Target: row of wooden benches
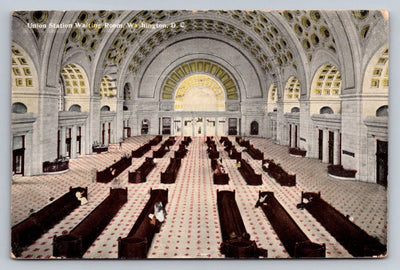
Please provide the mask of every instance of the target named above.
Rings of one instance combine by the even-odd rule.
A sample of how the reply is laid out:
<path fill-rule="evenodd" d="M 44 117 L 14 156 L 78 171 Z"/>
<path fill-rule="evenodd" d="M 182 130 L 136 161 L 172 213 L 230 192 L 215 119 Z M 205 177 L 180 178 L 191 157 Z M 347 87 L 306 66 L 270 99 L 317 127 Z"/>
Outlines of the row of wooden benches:
<path fill-rule="evenodd" d="M 296 186 L 296 175 L 292 175 L 287 172 L 278 164 L 274 160 L 268 159 L 264 159 L 264 153 L 257 149 L 247 141 L 243 140 L 241 137 L 237 136 L 236 139 L 239 145 L 247 147 L 247 152 L 255 159 L 262 160 L 262 169 L 270 176 L 276 180 L 280 185 L 285 186 Z M 261 176 L 255 173 L 253 169 L 242 159 L 240 153 L 236 150 L 234 146 L 230 146 L 224 149 L 228 152 L 230 158 L 236 159 L 239 165 L 240 161 L 240 165 L 244 164 L 243 168 L 239 169 L 243 177 L 247 178 L 248 185 L 261 185 L 262 183 Z M 221 137 L 220 142 L 222 141 L 229 145 L 227 137 Z"/>
<path fill-rule="evenodd" d="M 142 157 L 145 153 L 152 149 L 150 147 L 160 143 L 162 139 L 162 136 L 156 136 L 148 142 L 137 149 L 132 151 L 131 156 L 124 156 L 113 164 L 101 171 L 96 171 L 96 182 L 103 183 L 108 183 L 111 181 L 126 169 L 131 166 L 133 157 L 138 158 Z M 163 157 L 167 151 L 166 148 L 174 144 L 175 142 L 175 137 L 169 137 L 162 145 L 157 151 L 153 152 L 153 157 L 158 158 Z M 140 177 L 136 177 L 133 182 L 138 181 Z"/>
<path fill-rule="evenodd" d="M 345 248 L 355 257 L 376 256 L 385 256 L 387 248 L 376 239 L 372 237 L 336 209 L 321 198 L 320 193 L 302 193 L 301 203 L 296 207 L 308 210 L 321 225 Z M 110 189 L 110 195 L 102 202 L 86 217 L 68 233 L 53 238 L 53 255 L 57 257 L 81 258 L 87 250 L 109 223 L 119 210 L 127 201 L 128 189 Z M 262 209 L 286 250 L 291 257 L 325 257 L 325 244 L 319 244 L 311 241 L 271 192 L 259 192 L 259 197 L 255 206 Z M 12 251 L 16 256 L 20 256 L 22 251 L 69 214 L 80 205 L 81 196 L 77 196 L 77 192 L 87 198 L 87 188 L 70 188 L 69 192 L 12 228 Z M 242 258 L 247 257 L 267 257 L 267 251 L 258 247 L 255 241 L 250 240 L 250 236 L 246 229 L 235 199 L 235 191 L 217 191 L 217 202 L 222 238 L 223 242 L 220 247 L 221 253 L 228 257 Z M 168 189 L 150 189 L 150 198 L 126 238 L 118 238 L 118 258 L 145 258 L 150 247 L 154 235 L 159 231 L 165 216 L 159 219 L 156 213 L 158 207 L 164 208 L 168 202 Z"/>

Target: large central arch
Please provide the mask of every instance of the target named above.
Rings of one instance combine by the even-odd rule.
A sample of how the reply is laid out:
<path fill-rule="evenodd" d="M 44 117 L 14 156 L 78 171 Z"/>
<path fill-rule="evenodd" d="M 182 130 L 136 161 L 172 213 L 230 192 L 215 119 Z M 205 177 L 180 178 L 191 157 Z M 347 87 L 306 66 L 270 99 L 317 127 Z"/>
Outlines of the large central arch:
<path fill-rule="evenodd" d="M 175 92 L 175 102 L 174 107 L 175 111 L 225 111 L 225 91 L 222 85 L 215 79 L 209 75 L 203 74 L 194 74 L 184 79 L 178 86 Z"/>
<path fill-rule="evenodd" d="M 194 60 L 182 64 L 177 67 L 171 72 L 169 74 L 165 80 L 162 87 L 162 92 L 161 99 L 171 99 L 174 91 L 176 92 L 180 87 L 184 86 L 183 81 L 190 82 L 193 84 L 193 80 L 186 81 L 188 77 L 199 78 L 197 85 L 200 81 L 200 77 L 192 77 L 193 74 L 207 74 L 201 78 L 204 82 L 202 83 L 208 82 L 211 86 L 212 84 L 215 90 L 217 85 L 223 86 L 225 90 L 227 99 L 236 100 L 238 99 L 238 93 L 236 84 L 234 80 L 230 74 L 221 66 L 217 64 L 207 60 Z M 177 96 L 175 92 L 175 100 Z"/>

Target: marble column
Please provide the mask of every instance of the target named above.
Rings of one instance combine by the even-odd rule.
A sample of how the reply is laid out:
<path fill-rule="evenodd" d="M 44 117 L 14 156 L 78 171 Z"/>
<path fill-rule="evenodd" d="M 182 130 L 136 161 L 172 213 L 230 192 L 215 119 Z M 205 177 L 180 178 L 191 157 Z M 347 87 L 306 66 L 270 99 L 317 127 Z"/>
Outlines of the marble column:
<path fill-rule="evenodd" d="M 340 139 L 339 130 L 334 130 L 334 158 L 333 162 L 335 165 L 340 164 Z"/>
<path fill-rule="evenodd" d="M 109 133 L 109 122 L 106 122 L 105 125 L 105 145 L 108 145 L 109 143 L 109 136 L 110 138 Z"/>
<path fill-rule="evenodd" d="M 294 148 L 295 146 L 295 125 L 293 124 L 289 124 L 290 136 L 289 141 L 290 139 L 290 143 L 289 144 L 291 148 Z"/>
<path fill-rule="evenodd" d="M 207 134 L 206 131 L 206 118 L 204 117 L 202 117 L 203 121 L 203 135 L 205 136 Z"/>
<path fill-rule="evenodd" d="M 60 133 L 60 143 L 61 141 L 60 150 L 60 155 L 62 156 L 66 156 L 66 137 L 67 139 L 66 132 L 66 127 L 60 127 L 61 132 Z"/>
<path fill-rule="evenodd" d="M 193 117 L 192 119 L 192 137 L 196 136 L 195 135 L 195 123 L 196 123 Z"/>
<path fill-rule="evenodd" d="M 85 139 L 86 126 L 84 125 L 82 126 L 81 127 L 81 155 L 85 155 L 87 154 L 86 151 L 86 137 Z"/>
<path fill-rule="evenodd" d="M 329 161 L 329 142 L 328 144 L 329 138 L 329 134 L 328 129 L 324 129 L 323 132 L 323 155 L 322 162 L 324 163 L 328 163 Z"/>
<path fill-rule="evenodd" d="M 183 127 L 184 129 L 184 117 L 181 117 L 181 129 L 180 127 L 181 136 L 184 136 Z"/>
<path fill-rule="evenodd" d="M 77 134 L 77 126 L 73 125 L 75 126 L 72 126 L 71 131 L 71 158 L 76 158 L 77 154 L 76 156 L 77 149 L 76 140 L 77 142 L 76 138 Z"/>
<path fill-rule="evenodd" d="M 217 116 L 215 119 L 215 136 L 218 136 L 219 135 L 218 132 L 219 119 Z"/>

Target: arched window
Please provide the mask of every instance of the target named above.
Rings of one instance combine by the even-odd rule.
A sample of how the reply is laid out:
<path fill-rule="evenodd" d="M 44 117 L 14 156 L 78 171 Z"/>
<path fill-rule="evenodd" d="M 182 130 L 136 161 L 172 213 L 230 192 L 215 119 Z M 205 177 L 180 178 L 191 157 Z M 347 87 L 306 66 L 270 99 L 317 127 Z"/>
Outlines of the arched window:
<path fill-rule="evenodd" d="M 27 113 L 27 108 L 23 103 L 17 102 L 12 104 L 12 111 L 13 113 L 22 114 Z"/>
<path fill-rule="evenodd" d="M 320 110 L 320 114 L 332 114 L 334 113 L 332 109 L 330 107 L 326 106 L 324 108 L 323 106 Z"/>
<path fill-rule="evenodd" d="M 372 68 L 372 64 L 373 66 L 372 73 L 366 74 L 366 76 L 370 76 L 370 88 L 374 90 L 375 92 L 381 90 L 385 89 L 387 90 L 389 86 L 389 56 L 388 47 L 381 52 L 378 59 L 377 60 L 375 56 L 369 65 L 368 72 Z"/>
<path fill-rule="evenodd" d="M 330 64 L 326 64 L 318 69 L 315 75 L 313 82 L 311 94 L 311 98 L 318 98 L 322 96 L 329 97 L 338 97 L 341 93 L 341 85 L 342 81 L 341 79 L 341 75 L 339 71 L 335 66 Z"/>
<path fill-rule="evenodd" d="M 387 117 L 388 115 L 388 107 L 389 106 L 385 105 L 380 107 L 376 110 L 376 116 L 379 117 Z"/>
<path fill-rule="evenodd" d="M 127 106 L 123 106 L 123 111 L 128 111 L 129 110 Z"/>
<path fill-rule="evenodd" d="M 224 90 L 220 82 L 219 82 L 214 78 L 208 75 L 202 74 L 196 74 L 185 78 L 184 80 L 180 82 L 176 90 L 174 107 L 176 111 L 225 111 L 225 97 Z"/>
<path fill-rule="evenodd" d="M 102 107 L 101 110 L 102 111 L 110 111 L 110 107 L 106 105 Z"/>
<path fill-rule="evenodd" d="M 300 112 L 300 108 L 298 107 L 294 107 L 292 108 L 291 109 L 291 113 L 299 113 Z"/>
<path fill-rule="evenodd" d="M 73 105 L 69 108 L 70 113 L 71 112 L 81 112 L 81 106 L 76 104 L 75 104 Z"/>
<path fill-rule="evenodd" d="M 294 107 L 299 107 L 300 87 L 300 81 L 295 76 L 291 76 L 287 81 L 285 85 L 284 96 L 283 95 L 284 107 L 284 113 L 288 113 L 291 112 L 291 108 Z"/>
<path fill-rule="evenodd" d="M 116 97 L 117 95 L 117 88 L 115 82 L 115 80 L 111 78 L 111 77 L 107 75 L 102 78 L 100 88 L 100 93 L 99 93 L 102 98 L 105 97 Z"/>
<path fill-rule="evenodd" d="M 259 125 L 257 121 L 253 121 L 252 123 L 251 121 L 250 130 L 250 135 L 258 135 L 259 131 Z"/>
<path fill-rule="evenodd" d="M 11 74 L 12 84 L 13 87 L 20 87 L 29 88 L 33 89 L 36 85 L 34 79 L 35 81 L 36 72 L 33 64 L 30 58 L 23 49 L 13 43 L 12 48 L 12 70 Z"/>
<path fill-rule="evenodd" d="M 62 80 L 64 85 L 64 94 L 67 95 L 85 95 L 89 94 L 88 89 L 89 89 L 88 85 L 89 85 L 87 77 L 85 72 L 81 66 L 74 64 L 71 63 L 64 66 L 64 67 L 61 71 Z"/>
<path fill-rule="evenodd" d="M 286 84 L 285 91 L 285 100 L 298 100 L 300 93 L 300 83 L 298 79 L 294 76 L 293 76 L 289 78 Z"/>

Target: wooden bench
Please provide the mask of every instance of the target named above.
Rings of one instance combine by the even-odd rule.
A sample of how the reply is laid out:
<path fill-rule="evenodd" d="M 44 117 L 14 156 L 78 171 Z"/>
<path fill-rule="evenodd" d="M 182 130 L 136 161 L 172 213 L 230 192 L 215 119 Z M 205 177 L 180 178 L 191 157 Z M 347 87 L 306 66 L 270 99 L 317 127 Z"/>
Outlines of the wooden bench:
<path fill-rule="evenodd" d="M 143 163 L 137 170 L 133 172 L 129 172 L 128 179 L 129 183 L 141 183 L 146 182 L 146 180 L 147 176 L 156 165 L 154 162 L 153 158 L 147 157 Z"/>
<path fill-rule="evenodd" d="M 357 257 L 383 256 L 386 255 L 387 249 L 386 245 L 381 244 L 378 239 L 371 236 L 353 222 L 349 220 L 349 217 L 341 213 L 335 208 L 322 199 L 320 193 L 306 192 L 307 193 L 302 192 L 301 197 L 301 203 L 296 206 L 300 209 L 305 209 L 330 233 L 352 256 Z"/>
<path fill-rule="evenodd" d="M 118 161 L 113 164 L 102 171 L 96 171 L 96 182 L 103 183 L 108 183 L 116 177 L 126 169 L 132 164 L 132 157 L 123 156 L 119 161 Z"/>
<path fill-rule="evenodd" d="M 211 167 L 213 171 L 213 180 L 214 184 L 224 185 L 229 183 L 229 176 L 222 167 L 219 163 L 217 159 L 212 159 L 211 162 Z"/>
<path fill-rule="evenodd" d="M 182 142 L 179 146 L 178 150 L 174 152 L 174 158 L 183 159 L 186 155 L 188 151 L 186 148 L 185 144 L 182 144 Z"/>
<path fill-rule="evenodd" d="M 250 146 L 250 142 L 249 140 L 245 140 L 243 139 L 239 136 L 235 137 L 236 142 L 242 147 L 244 147 L 248 148 Z"/>
<path fill-rule="evenodd" d="M 210 137 L 208 136 L 206 140 L 207 148 L 207 152 L 210 159 L 215 159 L 219 158 L 219 153 L 216 146 L 215 141 L 213 141 L 212 137 Z"/>
<path fill-rule="evenodd" d="M 92 148 L 92 152 L 95 153 L 99 154 L 103 152 L 107 152 L 108 150 L 108 146 L 102 145 L 93 145 Z"/>
<path fill-rule="evenodd" d="M 153 158 L 161 158 L 170 150 L 167 150 L 167 147 L 164 142 L 159 148 L 159 149 L 153 152 Z"/>
<path fill-rule="evenodd" d="M 172 136 L 170 136 L 164 143 L 165 145 L 169 147 L 175 144 L 176 140 L 176 138 Z"/>
<path fill-rule="evenodd" d="M 304 232 L 300 228 L 297 224 L 275 197 L 273 192 L 259 192 L 259 198 L 256 204 L 256 208 L 260 206 L 286 250 L 291 257 L 299 258 L 306 257 L 325 257 L 325 244 L 319 244 L 311 242 Z"/>
<path fill-rule="evenodd" d="M 165 209 L 168 202 L 168 189 L 165 190 L 159 189 L 152 190 L 151 188 L 150 193 L 150 197 L 138 218 L 132 228 L 127 237 L 118 239 L 118 258 L 130 259 L 135 258 L 146 258 L 148 251 L 150 247 L 155 234 L 159 232 L 161 227 L 162 223 L 155 219 L 153 221 L 149 218 L 149 214 L 154 214 L 154 205 L 160 201 Z"/>
<path fill-rule="evenodd" d="M 105 228 L 123 205 L 127 202 L 127 189 L 110 189 L 110 195 L 101 203 L 85 218 L 68 234 L 57 236 L 55 235 L 53 239 L 53 256 L 58 257 L 77 258 L 81 258 L 84 254 Z"/>
<path fill-rule="evenodd" d="M 219 141 L 219 142 L 225 146 L 225 148 L 227 147 L 231 147 L 233 145 L 232 142 L 227 138 L 229 137 L 223 136 L 222 136 Z"/>
<path fill-rule="evenodd" d="M 143 145 L 137 149 L 132 151 L 132 157 L 139 158 L 141 157 L 146 153 L 151 150 L 151 146 L 150 143 L 147 143 Z"/>
<path fill-rule="evenodd" d="M 250 236 L 247 232 L 238 207 L 235 198 L 235 191 L 217 191 L 217 205 L 219 216 L 222 237 L 222 241 L 220 248 L 221 253 L 227 257 L 240 258 L 250 258 L 267 257 L 267 251 L 263 249 L 259 249 L 255 241 L 250 240 Z"/>
<path fill-rule="evenodd" d="M 215 150 L 213 149 L 209 151 L 208 150 L 208 155 L 210 159 L 218 159 L 219 157 L 219 153 L 215 148 Z"/>
<path fill-rule="evenodd" d="M 240 160 L 242 159 L 241 152 L 238 152 L 236 148 L 232 145 L 233 146 L 227 147 L 225 149 L 226 153 L 227 152 L 230 159 Z"/>
<path fill-rule="evenodd" d="M 186 145 L 184 146 L 188 146 L 191 142 L 192 141 L 191 137 L 185 136 L 182 141 L 181 144 Z"/>
<path fill-rule="evenodd" d="M 70 187 L 69 191 L 58 199 L 47 205 L 40 210 L 30 215 L 29 217 L 12 227 L 11 232 L 11 241 L 12 251 L 15 256 L 19 257 L 25 248 L 31 245 L 45 233 L 62 220 L 74 210 L 81 205 L 81 201 L 78 198 L 76 193 L 80 192 L 82 197 L 87 200 L 87 188 L 78 187 L 74 188 Z"/>
<path fill-rule="evenodd" d="M 43 162 L 42 167 L 43 174 L 44 173 L 51 173 L 65 171 L 69 169 L 69 159 L 57 159 L 52 162 L 47 161 Z"/>
<path fill-rule="evenodd" d="M 162 137 L 161 135 L 157 135 L 157 136 L 150 140 L 149 143 L 152 147 L 153 146 L 157 145 L 162 141 Z"/>
<path fill-rule="evenodd" d="M 243 159 L 239 160 L 237 162 L 238 169 L 241 174 L 248 185 L 262 185 L 262 178 L 261 174 L 256 174 L 253 168 Z M 239 163 L 240 161 L 240 166 L 238 165 Z"/>
<path fill-rule="evenodd" d="M 247 152 L 253 159 L 258 160 L 263 160 L 264 158 L 264 153 L 262 152 L 258 149 L 254 148 L 253 144 L 252 146 L 251 144 L 248 148 L 247 146 Z"/>
<path fill-rule="evenodd" d="M 268 159 L 264 159 L 262 162 L 262 168 L 266 173 L 267 171 L 268 175 L 275 179 L 281 186 L 296 186 L 296 175 L 291 175 L 284 170 L 281 166 L 277 164 L 272 160 Z"/>
<path fill-rule="evenodd" d="M 175 158 L 171 158 L 170 161 L 170 163 L 165 171 L 161 173 L 161 183 L 169 184 L 171 183 L 175 183 L 181 164 L 181 159 Z"/>

